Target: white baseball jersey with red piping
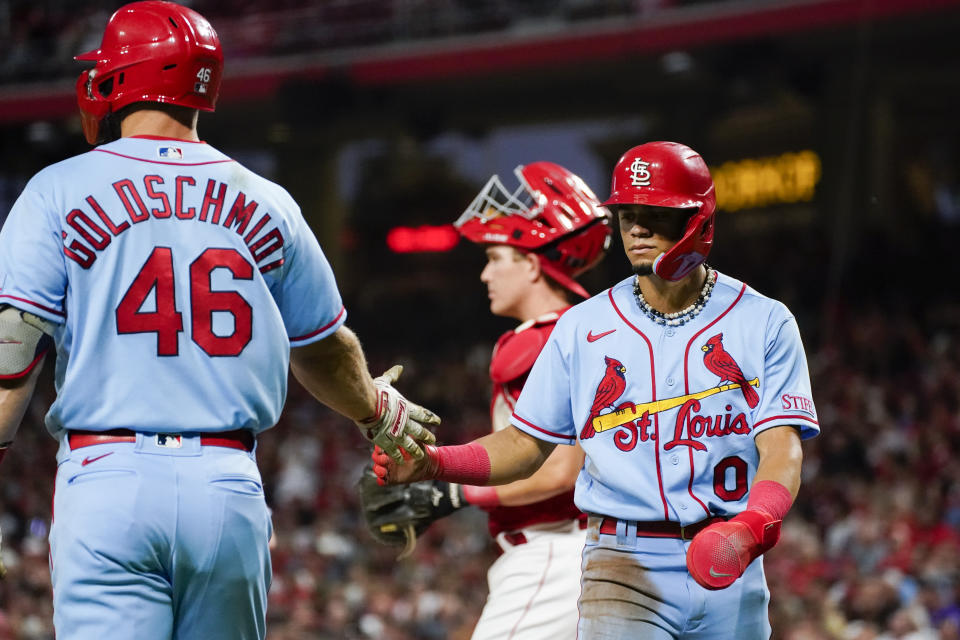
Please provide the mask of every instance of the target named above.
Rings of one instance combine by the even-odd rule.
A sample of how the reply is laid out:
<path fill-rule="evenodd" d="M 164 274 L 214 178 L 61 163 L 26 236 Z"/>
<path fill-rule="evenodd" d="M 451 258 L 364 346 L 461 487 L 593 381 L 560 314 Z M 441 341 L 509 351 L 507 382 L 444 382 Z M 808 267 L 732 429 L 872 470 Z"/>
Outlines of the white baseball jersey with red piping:
<path fill-rule="evenodd" d="M 48 167 L 33 177 L 12 209 L 0 235 L 0 302 L 18 307 L 57 323 L 56 399 L 47 416 L 47 426 L 55 436 L 64 429 L 94 430 L 133 429 L 143 432 L 251 430 L 254 434 L 272 426 L 278 418 L 286 395 L 289 348 L 322 339 L 342 326 L 346 314 L 329 264 L 293 199 L 280 186 L 260 177 L 205 143 L 145 137 L 126 137 Z"/>
<path fill-rule="evenodd" d="M 732 516 L 744 510 L 759 458 L 753 439 L 761 431 L 780 425 L 799 426 L 801 438 L 810 438 L 819 432 L 804 352 L 795 319 L 784 305 L 721 273 L 704 309 L 690 322 L 675 328 L 656 323 L 641 311 L 633 292 L 633 276 L 563 314 L 530 373 L 510 422 L 536 438 L 566 445 L 578 440 L 586 452 L 586 463 L 578 479 L 574 498 L 580 510 L 629 521 L 675 521 L 687 526 L 711 516 Z"/>

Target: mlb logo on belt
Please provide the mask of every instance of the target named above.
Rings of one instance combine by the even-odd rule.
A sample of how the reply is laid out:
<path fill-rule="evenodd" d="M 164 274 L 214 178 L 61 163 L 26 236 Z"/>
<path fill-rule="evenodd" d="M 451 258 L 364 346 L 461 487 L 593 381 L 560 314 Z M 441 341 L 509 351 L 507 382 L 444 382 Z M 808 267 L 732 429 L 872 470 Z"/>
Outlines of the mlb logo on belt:
<path fill-rule="evenodd" d="M 182 444 L 180 435 L 166 434 L 156 434 L 155 439 L 156 445 L 159 447 L 175 449 L 181 448 Z"/>
<path fill-rule="evenodd" d="M 163 159 L 182 159 L 183 155 L 182 149 L 178 147 L 166 146 L 158 147 L 158 156 Z"/>

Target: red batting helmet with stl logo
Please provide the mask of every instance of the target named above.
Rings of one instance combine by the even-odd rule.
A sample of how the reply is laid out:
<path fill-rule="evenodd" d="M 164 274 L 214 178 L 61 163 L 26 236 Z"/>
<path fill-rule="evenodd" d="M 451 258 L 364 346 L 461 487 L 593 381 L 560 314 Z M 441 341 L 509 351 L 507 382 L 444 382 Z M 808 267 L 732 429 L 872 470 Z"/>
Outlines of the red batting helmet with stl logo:
<path fill-rule="evenodd" d="M 583 180 L 562 166 L 549 162 L 542 161 L 518 166 L 514 171 L 521 185 L 512 193 L 505 188 L 497 175 L 492 176 L 484 187 L 454 225 L 462 236 L 473 242 L 484 244 L 505 244 L 525 252 L 533 252 L 539 256 L 542 271 L 565 288 L 585 298 L 590 296 L 574 278 L 593 267 L 601 260 L 609 246 L 611 233 L 609 212 Z"/>
<path fill-rule="evenodd" d="M 698 153 L 683 144 L 658 141 L 636 146 L 625 153 L 614 168 L 610 197 L 602 204 L 609 206 L 638 204 L 674 208 L 697 209 L 690 217 L 680 240 L 669 250 L 656 258 L 653 267 L 655 274 L 667 280 L 680 280 L 705 261 L 713 242 L 716 201 L 713 182 L 706 164 Z"/>
<path fill-rule="evenodd" d="M 223 54 L 217 34 L 205 18 L 191 9 L 171 2 L 149 0 L 125 5 L 116 11 L 107 24 L 100 48 L 77 56 L 77 60 L 96 62 L 95 68 L 82 72 L 76 86 L 85 137 L 91 145 L 103 141 L 102 121 L 108 115 L 132 103 L 145 101 L 176 105 L 213 112 L 219 91 L 223 67 Z"/>

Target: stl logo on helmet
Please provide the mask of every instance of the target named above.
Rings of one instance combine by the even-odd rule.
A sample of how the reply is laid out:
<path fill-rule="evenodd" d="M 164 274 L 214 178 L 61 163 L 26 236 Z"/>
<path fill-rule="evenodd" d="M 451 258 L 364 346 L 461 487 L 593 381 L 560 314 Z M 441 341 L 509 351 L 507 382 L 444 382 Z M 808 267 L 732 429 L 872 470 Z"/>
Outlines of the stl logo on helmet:
<path fill-rule="evenodd" d="M 649 186 L 650 184 L 651 175 L 648 169 L 650 163 L 642 161 L 639 157 L 634 160 L 630 166 L 631 176 L 631 182 L 632 186 Z"/>

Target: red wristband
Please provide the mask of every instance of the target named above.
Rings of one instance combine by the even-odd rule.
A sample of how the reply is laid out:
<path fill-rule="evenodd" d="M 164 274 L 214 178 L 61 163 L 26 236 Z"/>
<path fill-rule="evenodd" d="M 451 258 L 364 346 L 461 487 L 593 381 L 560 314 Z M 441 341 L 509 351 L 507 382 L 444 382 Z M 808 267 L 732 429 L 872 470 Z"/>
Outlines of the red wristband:
<path fill-rule="evenodd" d="M 488 486 L 461 485 L 463 491 L 464 499 L 470 504 L 484 508 L 489 508 L 498 506 L 501 504 L 496 487 Z"/>
<path fill-rule="evenodd" d="M 436 459 L 437 468 L 435 478 L 449 482 L 454 482 L 466 485 L 484 485 L 489 481 L 491 468 L 489 456 L 485 448 L 481 445 L 474 443 L 464 445 L 433 447 L 428 445 L 428 454 L 436 452 Z"/>
<path fill-rule="evenodd" d="M 770 480 L 763 480 L 756 483 L 751 487 L 747 505 L 747 509 L 764 511 L 776 520 L 783 520 L 792 505 L 793 497 L 788 489 L 778 482 Z"/>

